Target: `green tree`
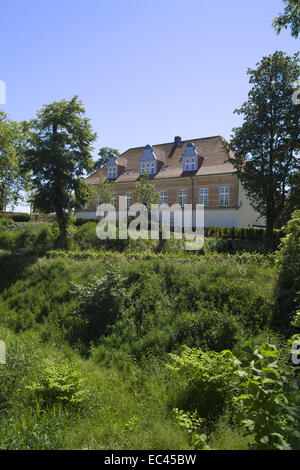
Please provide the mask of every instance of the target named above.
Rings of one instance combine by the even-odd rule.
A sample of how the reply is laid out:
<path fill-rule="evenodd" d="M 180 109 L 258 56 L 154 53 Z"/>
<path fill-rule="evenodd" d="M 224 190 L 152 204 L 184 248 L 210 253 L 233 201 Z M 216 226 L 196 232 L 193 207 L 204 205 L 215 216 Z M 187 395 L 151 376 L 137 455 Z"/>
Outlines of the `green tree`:
<path fill-rule="evenodd" d="M 112 202 L 113 187 L 111 183 L 112 182 L 110 182 L 102 176 L 101 177 L 100 175 L 98 184 L 94 185 L 93 186 L 93 199 L 95 199 L 96 204 L 106 204 L 104 203 L 111 204 Z"/>
<path fill-rule="evenodd" d="M 159 194 L 156 190 L 155 186 L 150 183 L 150 179 L 148 175 L 143 175 L 138 182 L 134 184 L 133 201 L 135 203 L 139 203 L 144 204 L 147 208 L 150 213 L 151 208 L 151 204 L 157 204 L 159 201 Z"/>
<path fill-rule="evenodd" d="M 84 116 L 85 110 L 76 95 L 69 101 L 64 100 L 46 105 L 37 113 L 37 118 L 30 122 L 30 134 L 25 152 L 23 167 L 25 171 L 31 171 L 34 191 L 32 201 L 34 210 L 39 210 L 46 213 L 56 213 L 60 234 L 59 240 L 63 245 L 65 241 L 68 222 L 73 209 L 84 204 L 89 196 L 89 189 L 83 178 L 84 174 L 94 168 L 91 153 L 92 149 L 91 144 L 96 138 L 96 134 L 92 130 L 89 120 Z"/>
<path fill-rule="evenodd" d="M 26 175 L 20 171 L 20 166 L 21 150 L 23 143 L 25 132 L 21 124 L 9 120 L 4 112 L 0 111 L 0 210 L 6 210 L 7 205 L 11 205 L 14 206 L 18 201 L 22 199 L 22 190 L 25 189 L 27 180 Z"/>
<path fill-rule="evenodd" d="M 101 147 L 98 153 L 99 157 L 95 163 L 94 166 L 94 171 L 98 171 L 100 169 L 106 164 L 110 157 L 111 156 L 119 156 L 119 151 L 116 149 L 108 147 Z"/>
<path fill-rule="evenodd" d="M 278 35 L 281 32 L 282 28 L 286 28 L 289 26 L 291 30 L 291 35 L 296 38 L 298 37 L 300 30 L 300 0 L 283 0 L 285 5 L 284 12 L 274 19 L 272 23 Z"/>
<path fill-rule="evenodd" d="M 299 106 L 295 106 L 292 101 L 293 85 L 300 72 L 298 53 L 291 57 L 280 51 L 276 51 L 274 54 L 263 58 L 256 69 L 249 69 L 248 73 L 252 87 L 249 92 L 247 101 L 235 113 L 243 116 L 243 123 L 241 127 L 235 128 L 228 149 L 234 151 L 230 155 L 229 160 L 235 167 L 252 205 L 260 214 L 266 218 L 268 242 L 271 246 L 273 235 L 273 229 L 285 205 L 290 189 L 290 178 L 299 168 Z"/>

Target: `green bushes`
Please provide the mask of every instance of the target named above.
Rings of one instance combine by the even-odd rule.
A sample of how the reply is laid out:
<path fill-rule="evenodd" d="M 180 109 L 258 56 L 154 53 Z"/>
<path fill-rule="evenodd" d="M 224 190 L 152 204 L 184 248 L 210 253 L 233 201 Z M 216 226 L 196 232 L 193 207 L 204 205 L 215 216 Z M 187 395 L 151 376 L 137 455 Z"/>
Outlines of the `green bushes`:
<path fill-rule="evenodd" d="M 27 222 L 31 220 L 31 218 L 30 214 L 18 213 L 9 213 L 5 214 L 0 214 L 0 220 L 4 220 L 8 219 L 13 221 L 16 222 Z"/>
<path fill-rule="evenodd" d="M 229 366 L 234 375 L 232 386 L 234 406 L 234 419 L 243 428 L 246 435 L 254 435 L 255 441 L 251 448 L 261 450 L 290 450 L 300 437 L 299 431 L 300 421 L 299 411 L 300 393 L 297 381 L 297 376 L 293 367 L 280 361 L 279 352 L 275 346 L 267 343 L 252 350 L 246 342 L 245 349 L 248 354 L 248 360 L 243 362 L 237 360 L 229 350 L 224 354 L 229 360 Z"/>
<path fill-rule="evenodd" d="M 128 300 L 128 295 L 125 286 L 125 279 L 114 267 L 108 267 L 106 275 L 100 279 L 95 277 L 87 286 L 82 286 L 73 284 L 72 292 L 78 300 L 78 305 L 74 312 L 74 321 L 72 322 L 70 334 L 74 341 L 78 339 L 87 345 L 92 341 L 97 341 L 103 335 L 108 334 L 108 327 L 114 323 L 127 306 Z"/>
<path fill-rule="evenodd" d="M 192 349 L 184 347 L 180 354 L 171 354 L 172 363 L 168 366 L 177 374 L 177 379 L 181 385 L 177 390 L 173 399 L 176 406 L 177 407 L 190 412 L 197 411 L 200 417 L 209 420 L 215 420 L 223 414 L 233 399 L 230 384 L 232 377 L 232 373 L 228 367 L 226 361 L 221 353 L 209 352 L 205 352 L 199 349 Z"/>
<path fill-rule="evenodd" d="M 177 381 L 171 401 L 171 406 L 176 406 L 177 415 L 182 418 L 189 427 L 191 433 L 199 433 L 199 428 L 206 429 L 212 422 L 216 423 L 219 417 L 225 413 L 230 416 L 232 421 L 241 429 L 244 435 L 249 437 L 250 448 L 261 450 L 286 450 L 297 448 L 299 437 L 300 416 L 298 408 L 300 400 L 300 395 L 296 370 L 284 360 L 276 347 L 268 343 L 252 348 L 249 343 L 245 343 L 240 351 L 241 359 L 237 359 L 229 349 L 218 353 L 183 347 L 180 353 L 170 355 L 172 362 L 168 366 L 173 372 Z M 182 411 L 178 413 L 178 406 Z"/>
<path fill-rule="evenodd" d="M 295 211 L 292 216 L 291 220 L 287 224 L 284 230 L 286 235 L 283 239 L 275 258 L 278 271 L 278 278 L 276 287 L 278 306 L 278 314 L 275 318 L 275 321 L 278 326 L 288 331 L 290 330 L 290 323 L 296 313 L 296 310 L 298 306 L 297 295 L 300 289 L 300 211 Z"/>
<path fill-rule="evenodd" d="M 226 239 L 254 241 L 265 242 L 266 240 L 266 231 L 264 228 L 252 227 L 228 227 L 210 226 L 206 226 L 204 232 L 206 237 L 212 237 Z M 274 233 L 274 241 L 277 246 L 282 236 L 282 231 L 275 228 Z"/>
<path fill-rule="evenodd" d="M 30 391 L 35 398 L 44 406 L 51 407 L 56 403 L 62 403 L 66 405 L 77 405 L 83 401 L 84 397 L 84 391 L 81 383 L 82 381 L 81 376 L 78 371 L 74 370 L 70 362 L 63 358 L 58 357 L 50 359 L 45 359 L 40 367 L 40 371 L 39 376 L 36 381 L 26 386 L 26 390 Z"/>

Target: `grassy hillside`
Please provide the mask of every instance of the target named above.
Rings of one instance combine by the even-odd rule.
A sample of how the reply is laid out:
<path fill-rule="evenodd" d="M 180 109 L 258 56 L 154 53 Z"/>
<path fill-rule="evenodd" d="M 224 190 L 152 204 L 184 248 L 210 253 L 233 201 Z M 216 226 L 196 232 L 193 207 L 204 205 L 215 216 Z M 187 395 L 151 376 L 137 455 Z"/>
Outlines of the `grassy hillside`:
<path fill-rule="evenodd" d="M 273 255 L 235 250 L 225 253 L 208 245 L 202 252 L 187 253 L 175 242 L 129 242 L 127 246 L 109 241 L 93 250 L 94 228 L 86 224 L 69 232 L 70 251 L 55 251 L 56 226 L 52 225 L 19 228 L 14 225 L 2 232 L 1 244 L 11 243 L 13 251 L 0 251 L 0 339 L 6 341 L 7 363 L 0 365 L 0 449 L 201 449 L 298 448 L 297 387 L 284 335 L 290 335 L 290 320 L 294 314 L 291 306 L 297 292 L 297 282 L 286 284 L 288 272 L 283 276 L 282 266 L 286 269 L 285 257 L 289 256 L 297 268 L 299 233 L 298 228 L 283 247 L 278 266 Z M 25 242 L 29 248 L 25 251 L 21 247 Z"/>
<path fill-rule="evenodd" d="M 181 380 L 165 366 L 170 361 L 169 353 L 179 351 L 183 345 L 217 351 L 225 349 L 238 350 L 242 340 L 254 336 L 261 340 L 270 335 L 277 341 L 276 335 L 261 330 L 271 326 L 273 307 L 272 291 L 274 282 L 274 268 L 268 259 L 257 263 L 248 258 L 242 264 L 238 258 L 217 255 L 188 261 L 164 259 L 140 260 L 123 258 L 75 260 L 71 257 L 48 259 L 29 254 L 17 255 L 3 252 L 0 258 L 0 287 L 1 337 L 7 342 L 8 368 L 1 369 L 5 385 L 1 393 L 1 448 L 93 448 L 188 449 L 193 447 L 189 432 L 182 426 L 172 411 L 179 399 Z M 222 448 L 246 448 L 248 442 L 239 429 L 233 426 L 225 406 L 220 415 L 212 416 L 206 424 L 211 445 Z M 64 369 L 64 361 L 71 364 L 71 370 L 80 372 L 83 384 L 77 387 L 84 392 L 82 401 L 71 403 L 70 395 L 65 400 L 57 398 L 51 382 L 57 373 L 62 382 L 73 382 Z M 46 359 L 58 369 L 53 373 Z M 45 388 L 42 394 L 41 383 Z"/>

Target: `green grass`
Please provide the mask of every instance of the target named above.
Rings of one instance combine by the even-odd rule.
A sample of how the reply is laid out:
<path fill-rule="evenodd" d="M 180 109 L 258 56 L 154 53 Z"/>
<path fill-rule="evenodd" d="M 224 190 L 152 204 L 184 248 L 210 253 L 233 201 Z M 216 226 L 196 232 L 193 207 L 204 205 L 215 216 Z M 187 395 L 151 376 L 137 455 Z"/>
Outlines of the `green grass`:
<path fill-rule="evenodd" d="M 172 411 L 174 391 L 180 388 L 180 381 L 165 367 L 169 352 L 178 350 L 182 344 L 219 350 L 227 343 L 237 348 L 242 337 L 250 337 L 262 333 L 260 325 L 271 321 L 266 311 L 272 310 L 272 298 L 276 272 L 269 258 L 241 257 L 216 254 L 186 258 L 168 256 L 143 258 L 122 254 L 112 257 L 108 266 L 105 256 L 82 259 L 56 254 L 54 258 L 38 258 L 33 254 L 18 255 L 0 251 L 0 309 L 1 317 L 0 338 L 6 342 L 13 366 L 9 370 L 0 365 L 0 371 L 7 386 L 8 401 L 3 400 L 5 411 L 0 409 L 0 448 L 37 449 L 193 449 L 190 433 L 179 426 Z M 98 337 L 92 346 L 82 344 L 74 315 L 79 300 L 73 293 L 71 282 L 85 286 L 96 276 L 103 279 L 114 268 L 120 273 L 130 301 L 124 312 L 120 313 L 114 322 L 105 325 L 105 334 Z M 27 386 L 38 379 L 43 359 L 58 357 L 67 358 L 75 370 L 80 372 L 87 395 L 83 403 L 77 409 L 60 404 L 45 410 L 42 403 L 28 391 Z M 241 431 L 224 419 L 208 430 L 209 444 L 214 449 L 246 449 L 249 441 L 243 437 Z M 99 297 L 100 306 L 104 298 Z"/>

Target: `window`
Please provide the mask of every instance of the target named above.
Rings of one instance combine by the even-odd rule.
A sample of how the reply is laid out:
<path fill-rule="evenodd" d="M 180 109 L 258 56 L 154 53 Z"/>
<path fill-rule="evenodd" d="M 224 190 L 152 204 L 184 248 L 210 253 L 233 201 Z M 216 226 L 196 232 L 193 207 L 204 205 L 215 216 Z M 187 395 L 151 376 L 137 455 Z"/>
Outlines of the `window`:
<path fill-rule="evenodd" d="M 229 206 L 229 187 L 221 187 L 220 190 L 220 194 L 219 205 L 223 207 Z"/>
<path fill-rule="evenodd" d="M 187 191 L 186 189 L 182 189 L 180 190 L 179 191 L 179 195 L 178 197 L 180 206 L 183 207 L 187 202 Z"/>
<path fill-rule="evenodd" d="M 159 204 L 162 205 L 164 205 L 168 203 L 168 191 L 163 190 L 161 191 L 160 192 L 160 200 Z"/>
<path fill-rule="evenodd" d="M 156 163 L 154 162 L 150 163 L 151 162 L 147 163 L 142 163 L 141 168 L 141 174 L 146 174 L 151 175 L 156 173 Z"/>
<path fill-rule="evenodd" d="M 107 175 L 109 179 L 115 179 L 117 176 L 117 166 L 109 166 L 107 171 Z"/>
<path fill-rule="evenodd" d="M 130 193 L 126 193 L 127 201 L 127 209 L 129 209 L 131 207 L 132 203 L 132 193 L 128 192 Z"/>
<path fill-rule="evenodd" d="M 157 170 L 157 159 L 154 153 L 152 146 L 148 144 L 144 148 L 140 161 L 140 175 L 146 174 L 151 175 L 152 175 L 156 174 Z"/>
<path fill-rule="evenodd" d="M 186 172 L 198 170 L 198 160 L 199 156 L 197 152 L 194 144 L 190 142 L 190 143 L 187 144 L 185 151 L 182 158 L 183 160 L 183 171 L 188 171 Z"/>
<path fill-rule="evenodd" d="M 199 203 L 205 205 L 203 206 L 208 206 L 208 188 L 200 188 L 199 197 Z"/>

